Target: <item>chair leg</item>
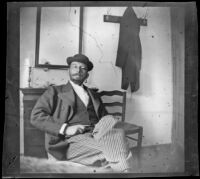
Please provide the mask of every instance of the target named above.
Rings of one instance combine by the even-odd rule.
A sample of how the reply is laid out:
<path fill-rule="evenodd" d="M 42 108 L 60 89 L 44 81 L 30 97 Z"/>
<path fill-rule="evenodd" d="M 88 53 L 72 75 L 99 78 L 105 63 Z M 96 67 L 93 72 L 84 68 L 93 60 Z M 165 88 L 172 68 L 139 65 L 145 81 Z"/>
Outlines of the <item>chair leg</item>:
<path fill-rule="evenodd" d="M 143 129 L 144 128 L 141 128 L 138 134 L 138 138 L 137 147 L 138 158 L 140 161 L 141 155 L 141 151 L 142 143 Z"/>
<path fill-rule="evenodd" d="M 142 139 L 143 133 L 143 129 L 141 128 L 138 134 L 138 148 L 140 149 L 142 145 Z"/>

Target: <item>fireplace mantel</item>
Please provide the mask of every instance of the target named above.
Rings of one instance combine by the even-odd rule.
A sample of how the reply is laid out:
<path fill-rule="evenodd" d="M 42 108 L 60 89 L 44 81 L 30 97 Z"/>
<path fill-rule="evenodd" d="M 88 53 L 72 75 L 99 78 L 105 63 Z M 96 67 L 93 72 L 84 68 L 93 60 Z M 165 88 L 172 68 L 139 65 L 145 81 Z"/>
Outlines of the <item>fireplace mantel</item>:
<path fill-rule="evenodd" d="M 20 88 L 21 92 L 22 90 L 23 95 L 24 117 L 23 119 L 24 123 L 24 156 L 29 156 L 43 158 L 47 158 L 47 155 L 45 149 L 44 134 L 45 136 L 44 132 L 41 131 L 32 126 L 30 122 L 30 118 L 31 112 L 38 98 L 43 94 L 46 89 L 47 88 Z"/>

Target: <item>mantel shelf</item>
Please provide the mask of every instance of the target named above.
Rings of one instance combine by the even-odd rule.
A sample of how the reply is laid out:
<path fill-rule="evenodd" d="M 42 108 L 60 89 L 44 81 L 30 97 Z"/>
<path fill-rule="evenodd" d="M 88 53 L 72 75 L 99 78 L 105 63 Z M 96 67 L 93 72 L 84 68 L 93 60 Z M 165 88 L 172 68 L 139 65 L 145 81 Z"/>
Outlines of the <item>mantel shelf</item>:
<path fill-rule="evenodd" d="M 40 95 L 48 88 L 20 88 L 20 89 L 24 95 L 32 95 L 30 94 L 35 95 Z"/>

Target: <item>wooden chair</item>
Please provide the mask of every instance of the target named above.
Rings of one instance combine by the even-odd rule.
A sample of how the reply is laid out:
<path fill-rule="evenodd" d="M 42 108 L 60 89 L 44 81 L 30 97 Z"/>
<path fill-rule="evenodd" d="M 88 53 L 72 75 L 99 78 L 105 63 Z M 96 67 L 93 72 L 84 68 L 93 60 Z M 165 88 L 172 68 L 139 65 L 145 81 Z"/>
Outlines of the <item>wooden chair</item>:
<path fill-rule="evenodd" d="M 136 125 L 131 123 L 125 122 L 126 101 L 126 92 L 123 92 L 118 90 L 114 90 L 112 91 L 103 91 L 99 92 L 99 93 L 104 104 L 109 113 L 109 114 L 122 117 L 121 118 L 126 137 L 137 142 L 137 146 L 138 154 L 139 154 L 142 144 L 143 128 L 143 127 Z M 116 106 L 121 108 L 121 111 L 114 112 L 108 109 L 112 108 L 116 107 Z M 120 97 L 121 99 L 121 101 L 115 99 L 114 96 Z M 129 135 L 132 135 L 135 134 L 137 135 L 136 138 Z M 109 98 L 108 98 L 104 99 L 104 96 L 109 96 Z M 110 97 L 112 97 L 112 101 L 111 99 Z M 107 101 L 105 100 L 107 99 Z"/>

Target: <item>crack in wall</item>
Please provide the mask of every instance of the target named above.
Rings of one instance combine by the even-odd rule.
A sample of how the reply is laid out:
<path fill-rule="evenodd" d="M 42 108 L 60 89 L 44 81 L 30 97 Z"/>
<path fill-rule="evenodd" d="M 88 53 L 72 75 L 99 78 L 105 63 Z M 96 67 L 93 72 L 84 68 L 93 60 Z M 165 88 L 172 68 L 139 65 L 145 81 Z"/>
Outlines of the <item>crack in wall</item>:
<path fill-rule="evenodd" d="M 84 29 L 79 26 L 73 24 L 71 20 L 71 16 L 70 18 L 71 14 L 71 5 L 70 8 L 68 16 L 69 22 L 71 25 L 72 26 L 77 28 L 83 32 L 81 33 L 85 33 L 84 34 L 89 36 L 89 37 L 93 39 L 96 44 L 96 46 L 99 50 L 101 55 L 99 59 L 98 60 L 100 63 L 101 61 L 101 60 L 103 57 L 103 51 L 98 43 L 96 39 L 93 35 L 89 33 L 84 30 L 82 30 Z"/>
<path fill-rule="evenodd" d="M 93 39 L 96 45 L 96 46 L 100 52 L 101 55 L 98 60 L 99 63 L 110 63 L 112 68 L 113 68 L 113 70 L 115 74 L 116 76 L 117 74 L 117 73 L 115 65 L 114 66 L 113 62 L 109 61 L 102 61 L 103 55 L 104 57 L 103 51 L 98 42 L 96 38 L 91 34 L 87 32 L 82 28 L 81 27 L 76 25 L 72 23 L 71 16 L 72 11 L 71 8 L 71 4 L 70 7 L 68 15 L 69 22 L 71 25 L 72 26 L 77 28 L 82 31 L 83 34 L 88 36 L 92 39 Z M 111 7 L 107 12 L 109 13 L 111 9 Z"/>

